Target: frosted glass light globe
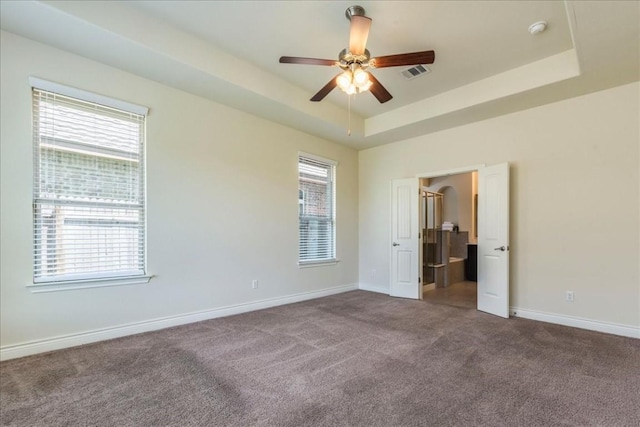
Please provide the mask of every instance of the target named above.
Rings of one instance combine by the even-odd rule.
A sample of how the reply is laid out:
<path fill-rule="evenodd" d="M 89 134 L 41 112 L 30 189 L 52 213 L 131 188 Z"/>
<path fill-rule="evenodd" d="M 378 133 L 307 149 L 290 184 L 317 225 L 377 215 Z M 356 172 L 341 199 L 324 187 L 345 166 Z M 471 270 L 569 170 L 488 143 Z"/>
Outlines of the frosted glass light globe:
<path fill-rule="evenodd" d="M 363 88 L 369 83 L 369 74 L 365 71 L 359 68 L 354 71 L 353 79 L 354 83 L 357 87 L 362 89 Z"/>
<path fill-rule="evenodd" d="M 347 90 L 351 84 L 352 76 L 350 72 L 349 71 L 345 71 L 345 72 L 337 77 L 337 84 L 343 91 L 347 91 Z"/>

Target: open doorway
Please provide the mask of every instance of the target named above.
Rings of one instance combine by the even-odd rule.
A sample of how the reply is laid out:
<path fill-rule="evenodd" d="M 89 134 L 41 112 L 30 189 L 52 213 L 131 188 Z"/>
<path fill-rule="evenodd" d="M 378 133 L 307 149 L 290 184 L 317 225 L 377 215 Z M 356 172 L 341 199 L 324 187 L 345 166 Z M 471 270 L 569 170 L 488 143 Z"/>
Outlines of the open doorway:
<path fill-rule="evenodd" d="M 434 303 L 473 309 L 477 307 L 477 205 L 478 183 L 477 170 L 461 173 L 425 178 L 420 178 L 421 208 L 420 224 L 422 240 L 422 298 Z"/>
<path fill-rule="evenodd" d="M 420 174 L 414 178 L 393 179 L 391 183 L 391 201 L 390 296 L 415 299 L 423 299 L 422 264 L 423 257 L 422 232 L 420 228 L 421 204 L 420 179 L 447 176 L 474 171 L 478 173 L 477 236 L 477 309 L 500 317 L 509 318 L 509 163 L 502 163 L 497 165 L 472 167 L 449 171 Z"/>

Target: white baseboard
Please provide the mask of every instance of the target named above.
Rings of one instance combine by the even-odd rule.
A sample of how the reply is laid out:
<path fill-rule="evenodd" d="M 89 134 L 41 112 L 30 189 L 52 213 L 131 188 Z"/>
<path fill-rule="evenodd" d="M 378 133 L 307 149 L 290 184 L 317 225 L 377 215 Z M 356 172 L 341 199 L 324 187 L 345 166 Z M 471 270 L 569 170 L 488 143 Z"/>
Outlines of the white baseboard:
<path fill-rule="evenodd" d="M 510 314 L 513 316 L 533 320 L 573 327 L 606 333 L 640 339 L 640 327 L 636 327 L 606 322 L 596 321 L 588 319 L 542 312 L 514 307 L 510 307 Z"/>
<path fill-rule="evenodd" d="M 309 292 L 296 294 L 207 310 L 138 322 L 96 330 L 62 336 L 13 345 L 5 346 L 0 349 L 0 361 L 6 360 L 92 343 L 181 325 L 263 309 L 327 296 L 359 289 L 358 284 L 350 284 Z"/>
<path fill-rule="evenodd" d="M 389 295 L 389 289 L 387 288 L 382 287 L 369 284 L 365 283 L 359 283 L 358 286 L 359 289 L 373 292 L 380 293 L 387 295 Z"/>

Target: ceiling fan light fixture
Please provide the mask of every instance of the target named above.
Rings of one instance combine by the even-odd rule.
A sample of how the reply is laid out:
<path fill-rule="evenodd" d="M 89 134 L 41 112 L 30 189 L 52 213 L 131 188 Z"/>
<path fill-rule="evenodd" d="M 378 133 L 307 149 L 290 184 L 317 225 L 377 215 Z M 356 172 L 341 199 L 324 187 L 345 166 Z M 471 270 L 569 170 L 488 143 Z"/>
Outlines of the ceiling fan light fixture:
<path fill-rule="evenodd" d="M 336 85 L 344 92 L 349 95 L 355 94 L 367 91 L 371 87 L 372 83 L 369 73 L 358 66 L 352 66 L 352 70 L 347 69 L 341 74 L 336 77 Z"/>

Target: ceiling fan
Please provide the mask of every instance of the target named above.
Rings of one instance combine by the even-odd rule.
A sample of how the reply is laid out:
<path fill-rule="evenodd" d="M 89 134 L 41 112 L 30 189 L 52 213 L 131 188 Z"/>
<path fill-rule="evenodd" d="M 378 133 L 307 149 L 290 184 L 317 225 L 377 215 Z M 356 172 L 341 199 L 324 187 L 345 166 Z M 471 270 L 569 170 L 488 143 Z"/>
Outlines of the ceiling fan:
<path fill-rule="evenodd" d="M 341 68 L 342 72 L 332 79 L 310 99 L 315 102 L 320 101 L 324 98 L 337 86 L 349 95 L 369 90 L 381 104 L 391 100 L 392 96 L 384 87 L 371 73 L 366 71 L 367 68 L 380 68 L 424 64 L 433 64 L 436 55 L 433 50 L 399 54 L 371 58 L 369 51 L 365 48 L 372 20 L 365 16 L 365 10 L 360 6 L 351 6 L 345 12 L 347 19 L 351 21 L 350 28 L 349 47 L 341 51 L 337 60 L 284 56 L 280 57 L 279 62 L 283 63 L 330 66 L 335 66 Z"/>

